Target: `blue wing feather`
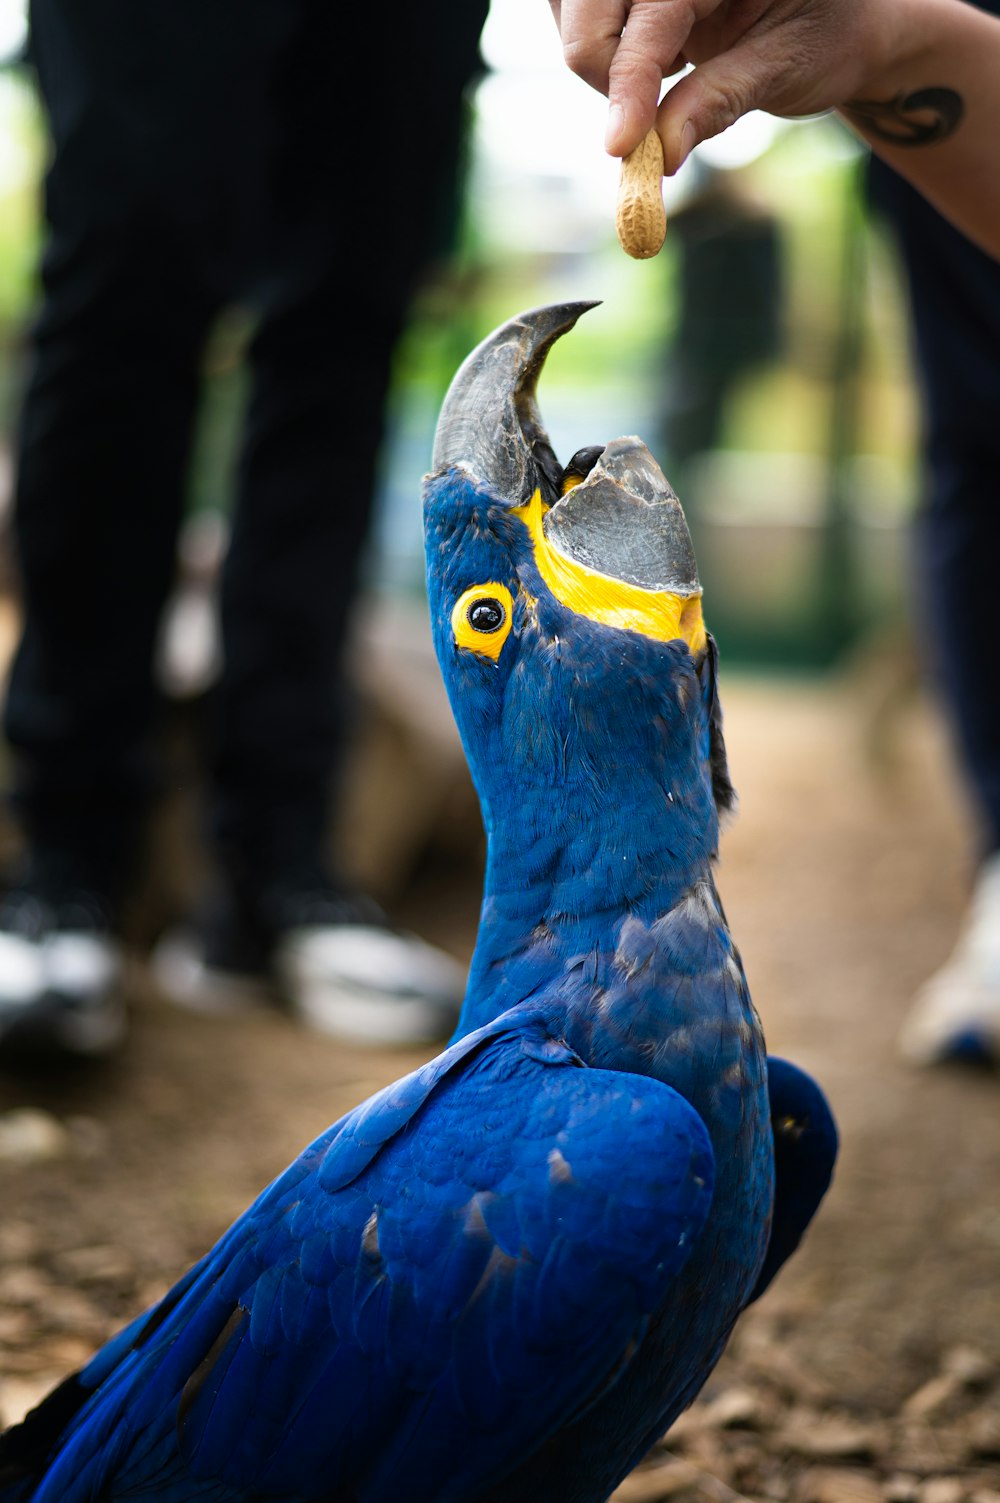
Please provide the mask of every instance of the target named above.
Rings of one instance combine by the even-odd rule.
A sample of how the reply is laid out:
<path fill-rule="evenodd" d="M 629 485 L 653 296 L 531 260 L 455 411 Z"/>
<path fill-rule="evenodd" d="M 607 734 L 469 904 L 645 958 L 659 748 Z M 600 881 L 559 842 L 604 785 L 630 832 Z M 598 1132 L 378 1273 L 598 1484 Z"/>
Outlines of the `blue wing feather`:
<path fill-rule="evenodd" d="M 498 1477 L 606 1388 L 695 1243 L 710 1206 L 713 1165 L 706 1129 L 689 1105 L 662 1083 L 620 1072 L 586 1069 L 536 1023 L 482 1029 L 332 1129 L 262 1196 L 180 1286 L 165 1315 L 134 1323 L 135 1345 L 120 1337 L 86 1370 L 97 1387 L 61 1438 L 62 1449 L 33 1497 L 39 1503 L 82 1503 L 99 1498 L 236 1500 L 260 1493 L 287 1500 L 315 1498 L 321 1476 L 324 1498 L 352 1497 L 367 1503 L 403 1493 L 414 1503 L 463 1498 L 478 1481 Z"/>
<path fill-rule="evenodd" d="M 764 1262 L 748 1304 L 763 1294 L 787 1258 L 795 1251 L 830 1185 L 838 1151 L 838 1135 L 835 1121 L 822 1090 L 810 1076 L 790 1062 L 770 1055 L 767 1060 L 770 1109 L 775 1151 L 775 1195 L 771 1234 Z"/>

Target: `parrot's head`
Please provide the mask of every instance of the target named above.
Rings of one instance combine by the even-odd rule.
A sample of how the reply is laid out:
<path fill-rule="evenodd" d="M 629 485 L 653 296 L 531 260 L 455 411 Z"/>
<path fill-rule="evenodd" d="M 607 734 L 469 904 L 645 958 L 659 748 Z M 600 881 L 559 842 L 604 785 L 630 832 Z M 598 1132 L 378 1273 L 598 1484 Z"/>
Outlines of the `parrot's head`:
<path fill-rule="evenodd" d="M 437 427 L 432 471 L 425 480 L 425 526 L 430 610 L 436 649 L 487 819 L 503 805 L 536 806 L 559 792 L 564 816 L 602 808 L 642 820 L 654 808 L 684 801 L 693 824 L 716 824 L 716 809 L 731 801 L 715 687 L 715 649 L 702 620 L 701 593 L 689 532 L 679 501 L 643 442 L 630 436 L 580 451 L 563 467 L 546 437 L 535 400 L 536 381 L 550 347 L 593 303 L 572 303 L 527 311 L 493 332 L 467 357 L 450 386 Z"/>

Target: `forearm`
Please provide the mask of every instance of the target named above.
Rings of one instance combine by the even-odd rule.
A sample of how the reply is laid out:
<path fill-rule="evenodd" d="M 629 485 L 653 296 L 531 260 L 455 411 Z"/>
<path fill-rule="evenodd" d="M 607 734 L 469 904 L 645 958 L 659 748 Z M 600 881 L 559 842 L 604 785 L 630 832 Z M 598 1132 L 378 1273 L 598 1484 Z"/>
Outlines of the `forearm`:
<path fill-rule="evenodd" d="M 891 60 L 877 66 L 857 94 L 838 111 L 875 152 L 984 249 L 1000 259 L 1000 20 L 958 0 L 907 0 L 894 7 L 899 31 Z"/>

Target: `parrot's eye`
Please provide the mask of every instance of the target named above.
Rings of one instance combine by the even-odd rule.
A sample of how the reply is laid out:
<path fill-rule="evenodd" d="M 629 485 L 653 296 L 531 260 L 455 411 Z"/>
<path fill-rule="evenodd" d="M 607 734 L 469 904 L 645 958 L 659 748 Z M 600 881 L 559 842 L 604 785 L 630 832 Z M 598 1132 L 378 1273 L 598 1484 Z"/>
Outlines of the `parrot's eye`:
<path fill-rule="evenodd" d="M 487 582 L 466 590 L 454 605 L 451 620 L 456 646 L 497 659 L 510 631 L 512 622 L 513 602 L 510 592 L 505 586 L 496 582 Z"/>
<path fill-rule="evenodd" d="M 506 620 L 506 611 L 502 602 L 493 597 L 482 597 L 473 601 L 467 609 L 466 618 L 474 631 L 490 634 L 499 630 Z"/>

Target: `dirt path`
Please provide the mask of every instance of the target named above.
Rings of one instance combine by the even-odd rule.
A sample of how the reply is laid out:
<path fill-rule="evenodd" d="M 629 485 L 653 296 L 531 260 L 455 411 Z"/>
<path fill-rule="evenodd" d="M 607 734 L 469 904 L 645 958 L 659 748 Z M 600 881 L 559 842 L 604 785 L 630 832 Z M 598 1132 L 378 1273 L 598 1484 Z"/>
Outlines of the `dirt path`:
<path fill-rule="evenodd" d="M 844 1149 L 836 1183 L 808 1242 L 766 1297 L 749 1313 L 705 1394 L 646 1469 L 622 1488 L 622 1500 L 788 1500 L 798 1503 L 1000 1503 L 1000 1077 L 965 1070 L 915 1071 L 897 1061 L 893 1040 L 915 987 L 949 950 L 965 890 L 965 822 L 939 729 L 920 700 L 904 703 L 886 720 L 862 681 L 827 688 L 729 683 L 726 695 L 728 740 L 742 811 L 724 838 L 720 886 L 772 1049 L 812 1069 L 825 1085 L 841 1125 Z M 0 1110 L 30 1105 L 49 1114 L 52 1157 L 30 1164 L 0 1163 L 0 1412 L 9 1421 L 172 1280 L 311 1136 L 370 1091 L 418 1062 L 414 1053 L 371 1053 L 304 1036 L 277 1015 L 232 1024 L 177 1016 L 140 994 L 124 1057 L 98 1074 L 31 1083 L 0 1075 Z M 474 876 L 462 873 L 454 891 L 436 888 L 410 898 L 407 916 L 461 948 L 470 945 L 477 899 Z"/>

